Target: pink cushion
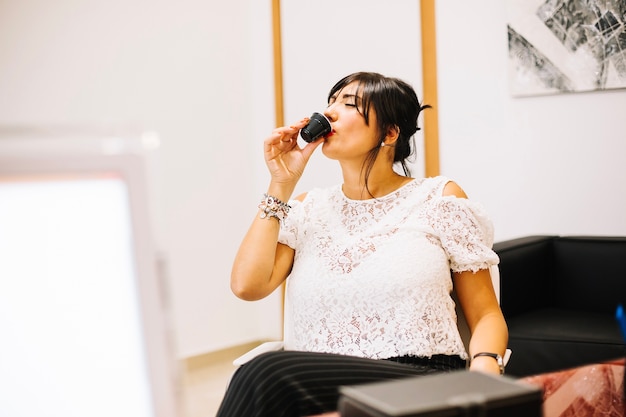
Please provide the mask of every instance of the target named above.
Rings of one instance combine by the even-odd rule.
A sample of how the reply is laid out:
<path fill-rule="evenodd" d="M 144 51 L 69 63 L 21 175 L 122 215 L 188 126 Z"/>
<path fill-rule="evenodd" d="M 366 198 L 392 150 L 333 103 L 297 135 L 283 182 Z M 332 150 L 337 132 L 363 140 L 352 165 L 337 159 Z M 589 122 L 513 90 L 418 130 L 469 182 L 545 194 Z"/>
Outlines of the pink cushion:
<path fill-rule="evenodd" d="M 626 416 L 626 411 L 624 401 L 624 359 L 598 364 L 593 364 L 562 371 L 531 376 L 519 379 L 521 381 L 540 386 L 544 392 L 544 400 L 543 405 L 544 417 L 561 417 L 574 416 L 578 417 L 595 416 Z"/>

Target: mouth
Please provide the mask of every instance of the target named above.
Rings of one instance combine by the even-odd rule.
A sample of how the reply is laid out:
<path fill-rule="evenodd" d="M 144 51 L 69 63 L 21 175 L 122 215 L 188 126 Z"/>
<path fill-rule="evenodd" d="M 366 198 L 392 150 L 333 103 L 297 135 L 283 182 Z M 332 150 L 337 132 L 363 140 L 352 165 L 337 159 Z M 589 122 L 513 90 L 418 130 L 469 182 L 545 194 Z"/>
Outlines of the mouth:
<path fill-rule="evenodd" d="M 332 130 L 331 132 L 327 134 L 324 138 L 327 139 L 335 134 L 335 130 Z"/>

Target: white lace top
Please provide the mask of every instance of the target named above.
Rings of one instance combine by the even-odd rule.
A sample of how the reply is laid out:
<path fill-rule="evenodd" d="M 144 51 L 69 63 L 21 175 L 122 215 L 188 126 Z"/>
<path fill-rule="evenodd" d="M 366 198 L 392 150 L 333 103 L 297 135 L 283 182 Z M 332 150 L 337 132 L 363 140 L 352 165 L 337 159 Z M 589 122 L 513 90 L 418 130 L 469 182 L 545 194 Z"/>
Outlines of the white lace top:
<path fill-rule="evenodd" d="M 448 179 L 442 177 L 413 180 L 391 194 L 377 199 L 351 200 L 344 196 L 340 185 L 326 189 L 315 189 L 309 192 L 303 202 L 289 201 L 292 208 L 281 228 L 279 241 L 296 250 L 293 268 L 287 280 L 284 339 L 286 349 L 319 352 L 328 352 L 380 359 L 406 355 L 429 357 L 435 354 L 459 355 L 468 359 L 456 325 L 455 305 L 450 296 L 452 283 L 450 271 L 477 271 L 498 263 L 499 259 L 492 250 L 493 230 L 491 222 L 480 205 L 467 199 L 441 196 Z"/>

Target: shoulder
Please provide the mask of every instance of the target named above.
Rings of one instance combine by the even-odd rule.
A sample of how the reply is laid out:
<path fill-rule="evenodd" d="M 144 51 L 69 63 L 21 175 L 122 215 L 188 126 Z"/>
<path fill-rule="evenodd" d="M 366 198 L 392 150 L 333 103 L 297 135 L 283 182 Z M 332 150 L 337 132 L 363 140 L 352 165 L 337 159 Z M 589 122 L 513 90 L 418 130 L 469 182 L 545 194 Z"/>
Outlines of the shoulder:
<path fill-rule="evenodd" d="M 431 196 L 435 198 L 436 201 L 440 199 L 436 197 L 454 197 L 468 199 L 468 197 L 464 190 L 456 182 L 445 176 L 441 175 L 439 176 L 423 178 L 422 183 L 423 185 L 430 190 Z"/>
<path fill-rule="evenodd" d="M 468 197 L 464 190 L 455 182 L 451 180 L 447 180 L 447 181 L 444 186 L 442 194 L 444 196 L 453 196 L 455 197 L 467 199 Z"/>

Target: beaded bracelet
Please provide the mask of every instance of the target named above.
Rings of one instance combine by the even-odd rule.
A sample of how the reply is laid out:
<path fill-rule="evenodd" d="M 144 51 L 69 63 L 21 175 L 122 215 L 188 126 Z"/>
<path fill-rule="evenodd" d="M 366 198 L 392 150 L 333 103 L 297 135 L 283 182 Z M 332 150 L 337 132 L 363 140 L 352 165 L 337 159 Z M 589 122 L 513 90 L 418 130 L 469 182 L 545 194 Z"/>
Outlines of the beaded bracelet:
<path fill-rule="evenodd" d="M 269 195 L 265 192 L 264 198 L 259 205 L 258 208 L 262 210 L 259 216 L 262 219 L 269 218 L 273 217 L 277 219 L 281 222 L 286 218 L 290 208 L 290 206 L 279 199 L 275 197 Z"/>

